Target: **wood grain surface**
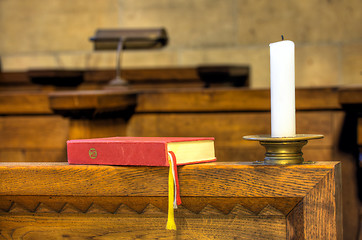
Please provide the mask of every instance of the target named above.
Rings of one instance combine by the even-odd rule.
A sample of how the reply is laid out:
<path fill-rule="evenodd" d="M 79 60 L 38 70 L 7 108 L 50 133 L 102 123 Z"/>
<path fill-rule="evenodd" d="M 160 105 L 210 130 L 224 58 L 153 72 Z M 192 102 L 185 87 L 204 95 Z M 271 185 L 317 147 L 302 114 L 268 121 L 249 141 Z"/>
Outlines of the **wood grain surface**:
<path fill-rule="evenodd" d="M 121 218 L 114 216 L 95 215 L 91 217 L 89 215 L 61 216 L 54 215 L 42 216 L 13 216 L 5 217 L 8 224 L 6 229 L 12 229 L 13 232 L 3 230 L 2 237 L 6 239 L 103 239 L 285 239 L 286 231 L 284 218 L 280 216 L 275 216 L 256 218 L 222 217 L 215 218 L 211 217 L 197 217 L 193 218 L 187 217 L 180 217 L 176 218 L 176 225 L 182 229 L 175 231 L 165 230 L 166 218 L 137 216 L 125 216 Z M 0 223 L 4 221 L 4 217 L 0 216 Z M 28 228 L 23 226 L 28 224 Z"/>
<path fill-rule="evenodd" d="M 68 163 L 0 163 L 0 173 L 2 177 L 0 184 L 0 195 L 61 195 L 84 196 L 167 196 L 167 179 L 168 169 L 163 167 L 133 167 L 111 166 L 79 165 L 68 165 Z M 181 196 L 236 197 L 303 197 L 325 176 L 326 172 L 331 171 L 337 163 L 333 162 L 326 162 L 322 164 L 307 164 L 299 166 L 267 166 L 242 163 L 231 163 L 217 163 L 190 165 L 179 167 L 179 179 L 182 186 Z M 28 175 L 32 176 L 32 181 L 27 181 Z M 275 185 L 276 180 L 283 181 Z M 152 181 L 143 181 L 148 178 Z M 199 184 L 205 182 L 208 184 Z M 256 181 L 262 179 L 264 181 Z"/>
<path fill-rule="evenodd" d="M 87 119 L 71 119 L 69 125 L 69 135 L 67 140 L 74 139 L 79 139 L 96 138 L 107 137 L 126 136 L 126 130 L 127 122 L 124 118 L 120 117 L 113 117 L 113 118 Z"/>
<path fill-rule="evenodd" d="M 341 179 L 341 170 L 339 165 L 335 171 L 329 172 L 323 179 L 323 180 L 316 185 L 303 200 L 304 212 L 304 225 L 305 239 L 343 239 L 343 232 L 341 227 L 343 223 L 341 210 L 342 208 L 342 197 L 340 193 L 342 181 L 335 181 L 332 179 Z"/>
<path fill-rule="evenodd" d="M 250 89 L 246 88 L 238 89 L 233 88 L 223 89 L 198 89 L 181 89 L 175 90 L 147 92 L 138 94 L 138 99 L 137 112 L 188 112 L 233 111 L 270 111 L 270 91 L 267 89 Z M 317 109 L 340 109 L 340 105 L 338 101 L 338 90 L 331 88 L 315 89 L 296 89 L 296 107 L 298 110 Z"/>
<path fill-rule="evenodd" d="M 89 90 L 85 91 L 70 91 L 54 92 L 49 94 L 50 107 L 54 110 L 61 110 L 84 109 L 111 109 L 115 110 L 120 109 L 124 109 L 129 106 L 136 104 L 136 96 L 134 92 L 127 91 L 105 90 Z"/>
<path fill-rule="evenodd" d="M 16 115 L 23 114 L 51 114 L 52 111 L 49 105 L 48 96 L 48 92 L 32 91 L 26 91 L 22 92 L 18 91 L 14 92 L 12 91 L 7 92 L 0 92 L 0 114 L 4 114 L 7 115 L 12 114 Z"/>
<path fill-rule="evenodd" d="M 167 215 L 167 169 L 158 167 L 84 166 L 76 165 L 70 166 L 65 163 L 0 163 L 0 173 L 2 177 L 0 184 L 0 236 L 5 239 L 87 239 L 91 238 L 102 239 L 342 239 L 340 188 L 340 164 L 336 162 L 320 162 L 312 164 L 289 166 L 269 166 L 246 163 L 220 163 L 190 165 L 179 167 L 182 205 L 175 212 L 176 223 L 178 230 L 174 231 L 165 230 Z"/>
<path fill-rule="evenodd" d="M 362 86 L 360 85 L 354 85 L 356 86 L 344 87 L 339 90 L 339 99 L 340 103 L 345 105 L 352 104 L 362 104 L 362 94 L 361 96 Z"/>
<path fill-rule="evenodd" d="M 4 116 L 0 117 L 0 127 L 1 131 L 0 138 L 0 149 L 65 149 L 64 141 L 68 135 L 68 131 L 69 121 L 60 116 L 52 115 L 34 115 L 32 116 Z"/>

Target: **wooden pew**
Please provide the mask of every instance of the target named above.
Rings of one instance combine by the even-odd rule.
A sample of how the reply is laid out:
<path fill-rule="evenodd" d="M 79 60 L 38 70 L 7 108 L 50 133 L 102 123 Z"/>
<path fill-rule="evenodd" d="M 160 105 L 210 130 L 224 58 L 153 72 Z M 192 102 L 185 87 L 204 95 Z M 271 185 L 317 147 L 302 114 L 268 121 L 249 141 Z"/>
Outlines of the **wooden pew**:
<path fill-rule="evenodd" d="M 88 74 L 87 87 L 78 87 L 89 90 L 65 91 L 70 89 L 44 88 L 29 91 L 29 88 L 9 91 L 0 93 L 1 132 L 0 137 L 0 161 L 66 161 L 65 141 L 69 139 L 116 136 L 214 136 L 216 140 L 216 156 L 224 161 L 254 161 L 263 159 L 264 150 L 257 142 L 242 141 L 243 135 L 270 133 L 269 90 L 222 87 L 206 89 L 200 87 L 174 88 L 167 87 L 160 89 L 143 88 L 127 90 L 120 88 L 98 90 L 100 85 L 104 85 L 105 73 L 96 72 Z M 358 148 L 357 143 L 362 146 L 362 137 L 356 137 L 362 132 L 361 127 L 357 128 L 358 108 L 358 96 L 362 96 L 360 88 L 343 89 L 339 88 L 308 88 L 296 90 L 297 133 L 319 133 L 326 137 L 322 140 L 310 141 L 303 151 L 306 160 L 325 161 L 338 160 L 342 161 L 344 208 L 345 239 L 355 238 L 359 227 L 359 215 L 360 201 L 358 197 L 360 184 L 357 179 L 360 171 L 357 152 Z M 121 105 L 113 109 L 110 105 L 115 103 Z M 17 76 L 19 81 L 25 76 Z"/>
<path fill-rule="evenodd" d="M 0 174 L 2 178 L 0 185 L 0 236 L 5 239 L 88 239 L 92 238 L 113 239 L 290 239 L 342 239 L 341 171 L 339 162 L 322 162 L 293 166 L 269 166 L 238 162 L 219 162 L 208 164 L 198 164 L 179 167 L 179 175 L 182 204 L 180 208 L 175 210 L 176 231 L 166 230 L 167 212 L 167 184 L 168 168 L 156 167 L 133 167 L 76 165 L 70 166 L 66 163 L 0 163 Z"/>

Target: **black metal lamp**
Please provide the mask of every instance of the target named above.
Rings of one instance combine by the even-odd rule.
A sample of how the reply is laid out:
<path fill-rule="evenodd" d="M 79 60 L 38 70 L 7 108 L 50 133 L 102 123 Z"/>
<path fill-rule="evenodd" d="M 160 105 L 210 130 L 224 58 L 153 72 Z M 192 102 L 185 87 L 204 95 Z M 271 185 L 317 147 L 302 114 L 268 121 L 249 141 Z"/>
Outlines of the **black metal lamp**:
<path fill-rule="evenodd" d="M 96 31 L 95 35 L 89 39 L 94 42 L 94 50 L 117 50 L 116 69 L 116 75 L 115 79 L 111 80 L 110 84 L 115 85 L 128 85 L 127 81 L 121 78 L 120 70 L 121 60 L 121 56 L 122 50 L 131 50 L 152 49 L 161 48 L 167 45 L 168 41 L 168 37 L 165 28 L 155 28 L 151 29 L 100 29 Z"/>

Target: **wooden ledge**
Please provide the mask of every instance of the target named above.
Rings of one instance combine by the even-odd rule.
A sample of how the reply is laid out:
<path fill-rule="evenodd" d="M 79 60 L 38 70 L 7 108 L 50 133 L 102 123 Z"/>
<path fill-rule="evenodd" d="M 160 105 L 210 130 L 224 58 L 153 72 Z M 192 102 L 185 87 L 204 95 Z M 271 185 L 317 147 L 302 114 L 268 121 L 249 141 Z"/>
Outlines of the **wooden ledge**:
<path fill-rule="evenodd" d="M 174 89 L 155 91 L 151 91 L 140 93 L 138 99 L 137 112 L 199 112 L 232 111 L 270 111 L 270 89 L 264 89 L 235 88 L 213 89 L 208 89 Z M 337 109 L 341 109 L 338 99 L 338 91 L 334 88 L 308 88 L 304 89 L 296 89 L 296 106 L 297 110 L 316 110 Z"/>
<path fill-rule="evenodd" d="M 81 111 L 85 111 L 93 117 L 96 113 L 109 112 L 115 112 L 129 109 L 131 107 L 135 106 L 137 101 L 137 96 L 134 91 L 120 90 L 84 90 L 82 91 L 63 91 L 53 92 L 49 94 L 49 101 L 50 107 L 54 112 L 59 113 L 65 115 L 71 116 Z"/>
<path fill-rule="evenodd" d="M 100 166 L 96 165 L 68 165 L 68 163 L 0 163 L 0 174 L 2 178 L 0 185 L 0 195 L 61 195 L 84 196 L 167 196 L 168 189 L 167 187 L 168 167 Z M 272 166 L 256 165 L 249 163 L 218 162 L 216 163 L 179 166 L 179 178 L 183 196 L 236 197 L 303 197 L 339 164 L 335 162 L 319 162 L 315 164 L 310 164 L 290 166 Z"/>
<path fill-rule="evenodd" d="M 110 236 L 137 238 L 145 232 L 154 239 L 165 235 L 167 239 L 188 238 L 197 238 L 204 236 L 222 238 L 236 238 L 242 235 L 249 239 L 264 239 L 272 237 L 274 239 L 342 239 L 341 186 L 340 164 L 336 162 L 319 162 L 312 164 L 289 166 L 266 166 L 247 163 L 226 163 L 218 162 L 207 164 L 198 164 L 179 167 L 179 175 L 182 205 L 175 212 L 177 231 L 165 231 L 167 216 L 167 187 L 168 167 L 129 167 L 117 166 L 71 165 L 64 163 L 0 163 L 0 218 L 1 236 L 17 239 L 26 234 L 37 239 L 49 239 L 47 232 L 60 237 L 66 235 L 76 238 L 87 233 L 89 237 Z"/>
<path fill-rule="evenodd" d="M 210 89 L 206 89 L 199 87 L 176 89 L 175 88 L 159 90 L 152 89 L 146 90 L 110 89 L 97 90 L 49 91 L 11 91 L 0 93 L 0 100 L 1 104 L 0 109 L 0 114 L 50 114 L 54 112 L 64 115 L 72 116 L 72 114 L 81 111 L 85 111 L 92 116 L 96 113 L 107 111 L 114 112 L 126 109 L 131 106 L 136 108 L 136 112 L 142 113 L 155 112 L 220 112 L 255 111 L 270 111 L 270 95 L 268 89 L 231 88 Z M 317 88 L 304 88 L 296 90 L 296 106 L 297 110 L 330 110 L 341 109 L 341 105 L 350 105 L 361 106 L 360 92 L 359 88 L 355 89 Z"/>

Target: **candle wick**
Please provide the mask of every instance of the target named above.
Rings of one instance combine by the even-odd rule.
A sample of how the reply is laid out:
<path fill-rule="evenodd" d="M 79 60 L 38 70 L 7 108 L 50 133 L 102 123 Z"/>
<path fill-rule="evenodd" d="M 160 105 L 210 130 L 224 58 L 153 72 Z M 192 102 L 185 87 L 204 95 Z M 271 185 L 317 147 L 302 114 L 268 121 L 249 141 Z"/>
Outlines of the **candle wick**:
<path fill-rule="evenodd" d="M 281 36 L 282 40 L 284 40 L 284 36 L 282 34 Z"/>

